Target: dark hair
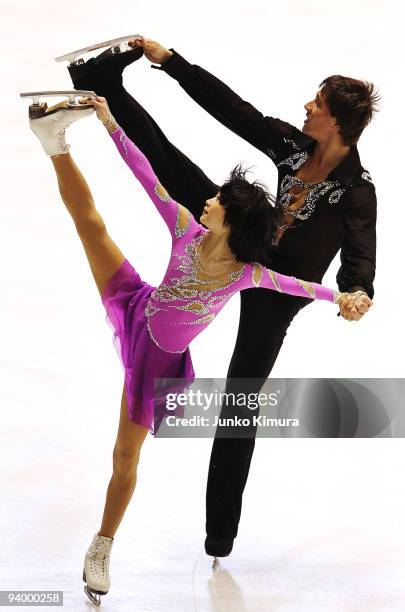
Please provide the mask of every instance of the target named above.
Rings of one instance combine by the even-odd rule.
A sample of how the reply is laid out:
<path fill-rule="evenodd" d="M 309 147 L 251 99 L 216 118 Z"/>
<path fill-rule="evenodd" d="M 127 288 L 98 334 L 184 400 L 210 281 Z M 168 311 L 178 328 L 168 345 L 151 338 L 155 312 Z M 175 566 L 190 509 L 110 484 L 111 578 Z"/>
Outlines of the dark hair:
<path fill-rule="evenodd" d="M 219 189 L 219 201 L 225 210 L 224 219 L 224 225 L 230 226 L 230 234 L 228 240 L 229 247 L 238 261 L 242 261 L 246 263 L 257 262 L 268 267 L 272 265 L 271 252 L 275 249 L 272 240 L 281 222 L 281 213 L 274 208 L 275 198 L 260 181 L 248 182 L 245 177 L 249 169 L 243 169 L 240 163 L 231 172 L 228 179 Z"/>
<path fill-rule="evenodd" d="M 336 122 L 340 129 L 340 134 L 345 145 L 351 145 L 357 142 L 362 132 L 371 120 L 375 111 L 379 111 L 376 105 L 380 100 L 381 96 L 375 89 L 373 83 L 339 75 L 332 75 L 323 80 L 320 86 L 323 93 L 331 115 L 336 118 Z"/>

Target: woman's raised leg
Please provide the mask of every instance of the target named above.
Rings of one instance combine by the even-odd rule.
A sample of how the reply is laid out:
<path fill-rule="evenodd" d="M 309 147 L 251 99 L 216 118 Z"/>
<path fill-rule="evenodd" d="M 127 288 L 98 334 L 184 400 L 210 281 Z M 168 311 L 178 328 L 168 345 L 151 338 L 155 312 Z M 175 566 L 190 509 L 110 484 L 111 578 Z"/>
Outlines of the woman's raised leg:
<path fill-rule="evenodd" d="M 69 153 L 51 156 L 58 182 L 60 194 L 65 205 L 72 218 L 82 243 L 98 289 L 101 295 L 107 283 L 125 260 L 124 255 L 109 235 L 103 220 L 95 205 L 89 186 Z"/>
<path fill-rule="evenodd" d="M 103 536 L 113 538 L 120 524 L 135 488 L 137 480 L 137 467 L 141 448 L 148 432 L 148 428 L 143 427 L 131 421 L 128 416 L 125 390 L 123 388 L 119 426 L 113 453 L 113 472 L 108 487 L 101 527 L 98 533 Z"/>

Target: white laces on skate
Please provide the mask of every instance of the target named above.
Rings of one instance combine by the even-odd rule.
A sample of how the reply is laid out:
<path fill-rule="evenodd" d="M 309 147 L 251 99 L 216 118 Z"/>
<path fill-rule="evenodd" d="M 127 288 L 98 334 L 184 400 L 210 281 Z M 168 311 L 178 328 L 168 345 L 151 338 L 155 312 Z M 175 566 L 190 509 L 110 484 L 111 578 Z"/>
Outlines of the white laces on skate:
<path fill-rule="evenodd" d="M 106 577 L 109 558 L 112 542 L 103 540 L 98 538 L 89 551 L 89 562 L 92 573 L 99 578 L 103 579 Z"/>

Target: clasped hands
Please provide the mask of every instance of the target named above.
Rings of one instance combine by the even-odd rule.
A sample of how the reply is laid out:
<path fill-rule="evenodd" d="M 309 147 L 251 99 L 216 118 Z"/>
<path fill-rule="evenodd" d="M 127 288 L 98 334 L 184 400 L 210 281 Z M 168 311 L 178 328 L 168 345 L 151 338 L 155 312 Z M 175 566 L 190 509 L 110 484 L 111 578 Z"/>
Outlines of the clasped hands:
<path fill-rule="evenodd" d="M 129 41 L 128 40 L 128 44 L 133 47 L 143 47 L 145 57 L 152 63 L 162 64 L 166 60 L 173 55 L 173 52 L 161 45 L 157 42 L 148 38 L 142 36 L 142 38 Z"/>
<path fill-rule="evenodd" d="M 360 320 L 373 304 L 372 300 L 368 296 L 367 294 L 361 291 L 357 291 L 352 293 L 343 293 L 339 303 L 340 313 L 346 320 L 353 321 Z"/>

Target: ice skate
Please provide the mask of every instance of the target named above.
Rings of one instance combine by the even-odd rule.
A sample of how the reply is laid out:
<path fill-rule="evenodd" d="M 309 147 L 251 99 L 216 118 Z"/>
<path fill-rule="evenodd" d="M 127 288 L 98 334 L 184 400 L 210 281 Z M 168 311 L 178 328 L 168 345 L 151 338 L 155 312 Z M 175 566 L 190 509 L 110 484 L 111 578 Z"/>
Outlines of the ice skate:
<path fill-rule="evenodd" d="M 110 585 L 109 568 L 110 554 L 114 539 L 105 536 L 101 536 L 96 533 L 87 552 L 86 552 L 83 570 L 83 580 L 86 584 L 84 590 L 86 594 L 95 605 L 100 606 L 101 601 L 100 596 L 108 593 Z"/>
<path fill-rule="evenodd" d="M 49 91 L 27 92 L 21 93 L 19 97 L 26 98 L 31 98 L 33 101 L 29 108 L 29 119 L 30 127 L 40 141 L 47 155 L 55 155 L 68 153 L 69 149 L 69 145 L 65 142 L 65 129 L 77 120 L 88 116 L 93 113 L 95 109 L 91 104 L 81 103 L 76 101 L 76 97 L 84 97 L 96 98 L 95 92 L 85 90 L 77 91 L 67 91 Z M 52 97 L 55 96 L 67 96 L 68 100 L 63 101 L 49 108 L 47 103 L 40 103 L 40 99 L 44 97 Z"/>
<path fill-rule="evenodd" d="M 124 69 L 129 65 L 142 57 L 144 52 L 142 46 L 137 46 L 130 41 L 143 38 L 138 34 L 135 35 L 114 39 L 97 44 L 57 58 L 56 61 L 60 61 L 64 60 L 70 62 L 67 67 L 74 87 L 77 89 L 91 89 L 96 91 L 100 95 L 107 97 L 110 91 L 122 85 L 123 73 Z M 82 56 L 95 49 L 107 47 L 104 51 L 95 57 L 91 57 L 85 61 Z"/>
<path fill-rule="evenodd" d="M 212 564 L 212 569 L 215 570 L 219 569 L 220 567 L 220 559 L 218 557 L 214 557 Z"/>
<path fill-rule="evenodd" d="M 221 538 L 207 535 L 205 542 L 205 550 L 207 554 L 214 557 L 212 565 L 213 570 L 220 568 L 220 558 L 228 556 L 232 552 L 234 538 Z"/>
<path fill-rule="evenodd" d="M 92 51 L 108 47 L 111 54 L 121 53 L 126 50 L 133 49 L 127 44 L 129 40 L 141 39 L 143 35 L 137 34 L 132 34 L 134 35 L 125 36 L 102 42 L 77 50 L 55 58 L 55 61 L 60 62 L 66 61 L 69 62 L 70 66 L 84 63 L 82 56 Z"/>

